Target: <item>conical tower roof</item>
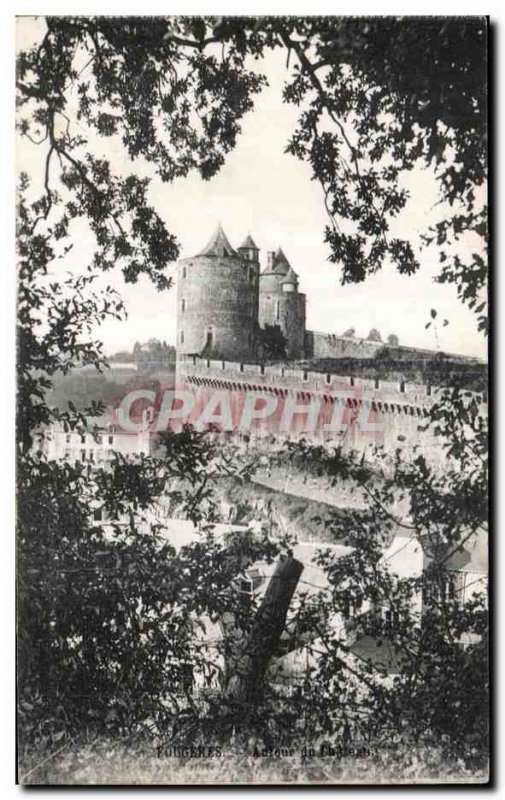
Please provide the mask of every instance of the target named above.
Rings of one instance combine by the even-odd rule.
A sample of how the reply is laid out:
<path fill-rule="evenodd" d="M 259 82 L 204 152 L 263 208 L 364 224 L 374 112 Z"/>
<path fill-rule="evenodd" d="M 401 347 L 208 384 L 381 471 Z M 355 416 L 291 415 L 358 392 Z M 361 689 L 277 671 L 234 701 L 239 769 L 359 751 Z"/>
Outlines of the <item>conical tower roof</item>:
<path fill-rule="evenodd" d="M 282 262 L 289 266 L 289 262 L 283 251 L 281 247 L 279 247 L 275 255 L 275 260 L 278 262 Z"/>
<path fill-rule="evenodd" d="M 298 277 L 296 273 L 291 266 L 290 266 L 288 271 L 285 277 L 282 281 L 282 284 L 292 283 L 293 284 L 297 284 L 298 282 Z"/>
<path fill-rule="evenodd" d="M 259 249 L 252 238 L 250 234 L 248 234 L 246 238 L 242 244 L 238 249 L 247 249 L 245 248 L 259 250 Z"/>
<path fill-rule="evenodd" d="M 282 249 L 279 247 L 274 257 L 274 265 L 273 270 L 276 274 L 281 275 L 286 275 L 290 269 L 290 265 Z"/>
<path fill-rule="evenodd" d="M 198 255 L 203 256 L 233 256 L 237 255 L 230 243 L 220 223 L 219 223 L 213 235 L 207 245 Z"/>

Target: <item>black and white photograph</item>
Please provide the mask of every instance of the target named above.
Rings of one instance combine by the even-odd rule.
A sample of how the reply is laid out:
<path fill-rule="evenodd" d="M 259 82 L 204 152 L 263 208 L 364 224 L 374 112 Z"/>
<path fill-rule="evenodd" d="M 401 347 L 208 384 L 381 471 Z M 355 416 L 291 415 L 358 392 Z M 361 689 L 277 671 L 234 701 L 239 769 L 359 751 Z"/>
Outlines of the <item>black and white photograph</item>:
<path fill-rule="evenodd" d="M 488 210 L 490 21 L 476 5 L 474 16 L 413 16 L 251 15 L 165 15 L 144 16 L 139 3 L 132 15 L 18 15 L 15 22 L 16 420 L 16 782 L 22 786 L 483 786 L 491 780 L 488 428 Z"/>

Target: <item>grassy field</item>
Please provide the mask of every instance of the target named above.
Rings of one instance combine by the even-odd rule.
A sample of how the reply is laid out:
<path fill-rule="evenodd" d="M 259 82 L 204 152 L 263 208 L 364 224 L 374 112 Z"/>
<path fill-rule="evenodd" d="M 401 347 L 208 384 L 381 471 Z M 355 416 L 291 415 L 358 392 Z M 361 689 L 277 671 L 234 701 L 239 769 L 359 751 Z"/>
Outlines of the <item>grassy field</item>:
<path fill-rule="evenodd" d="M 141 388 L 147 388 L 157 390 L 173 386 L 175 379 L 175 369 L 169 368 L 162 368 L 154 370 L 143 369 L 137 370 L 120 368 L 112 364 L 110 368 L 101 373 L 91 368 L 73 370 L 66 375 L 57 374 L 53 379 L 53 385 L 47 396 L 47 404 L 66 410 L 69 400 L 80 410 L 84 410 L 93 401 L 101 401 L 107 406 L 116 406 L 128 392 Z"/>

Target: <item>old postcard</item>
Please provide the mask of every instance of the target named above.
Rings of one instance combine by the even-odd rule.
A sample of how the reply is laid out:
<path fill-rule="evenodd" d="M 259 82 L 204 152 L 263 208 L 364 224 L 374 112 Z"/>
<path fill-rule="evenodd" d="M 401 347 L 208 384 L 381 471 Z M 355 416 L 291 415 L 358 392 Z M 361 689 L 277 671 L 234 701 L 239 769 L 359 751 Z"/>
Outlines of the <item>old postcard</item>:
<path fill-rule="evenodd" d="M 24 785 L 316 784 L 482 784 L 489 781 L 487 290 L 487 114 L 488 21 L 485 17 L 213 16 L 26 16 L 17 18 L 17 600 L 18 782 Z"/>

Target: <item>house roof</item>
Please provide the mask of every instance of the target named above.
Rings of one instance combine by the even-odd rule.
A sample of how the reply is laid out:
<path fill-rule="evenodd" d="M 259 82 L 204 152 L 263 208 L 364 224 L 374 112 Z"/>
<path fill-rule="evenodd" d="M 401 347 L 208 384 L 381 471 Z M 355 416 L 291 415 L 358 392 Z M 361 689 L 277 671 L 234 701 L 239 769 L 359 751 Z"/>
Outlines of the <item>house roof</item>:
<path fill-rule="evenodd" d="M 454 545 L 450 548 L 454 551 L 447 560 L 445 566 L 449 570 L 487 574 L 488 570 L 488 546 L 487 535 L 481 531 L 476 531 L 460 548 L 454 549 Z"/>
<path fill-rule="evenodd" d="M 244 249 L 248 248 L 251 249 L 260 250 L 259 249 L 252 238 L 250 234 L 248 234 L 246 238 L 243 243 L 242 243 L 238 249 Z"/>
<path fill-rule="evenodd" d="M 237 254 L 231 245 L 220 223 L 219 223 L 216 228 L 215 232 L 206 246 L 198 255 L 203 256 L 236 256 Z"/>

